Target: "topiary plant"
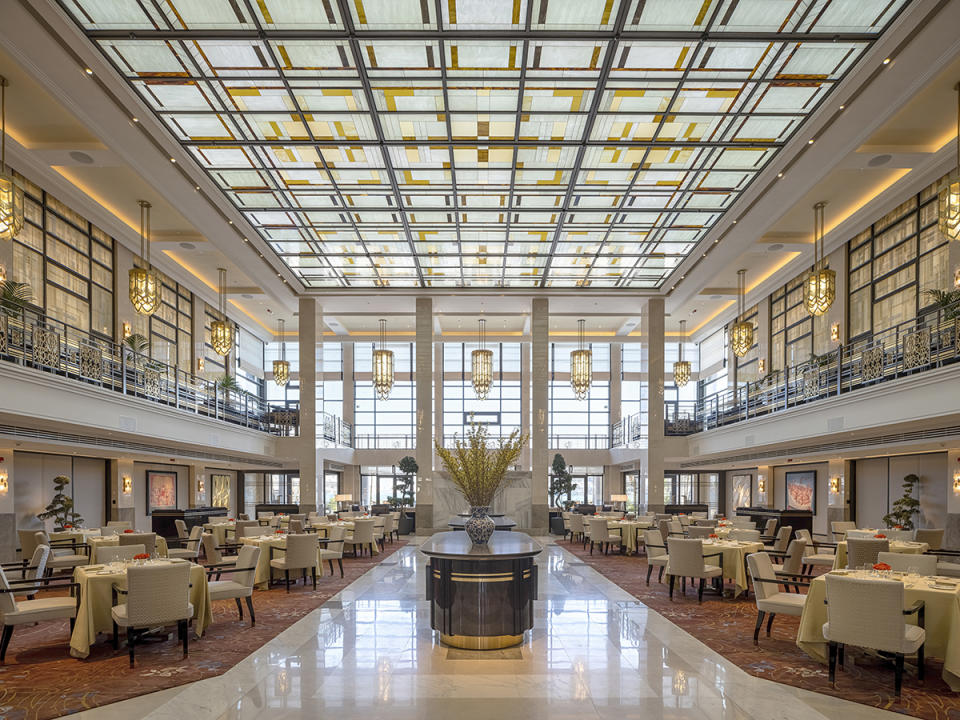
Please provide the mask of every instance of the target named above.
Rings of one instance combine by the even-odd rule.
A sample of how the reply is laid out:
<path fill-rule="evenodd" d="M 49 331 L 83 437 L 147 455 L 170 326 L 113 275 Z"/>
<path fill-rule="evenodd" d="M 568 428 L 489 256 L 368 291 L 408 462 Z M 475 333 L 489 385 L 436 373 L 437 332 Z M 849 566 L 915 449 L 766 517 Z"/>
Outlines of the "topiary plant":
<path fill-rule="evenodd" d="M 67 524 L 75 526 L 82 524 L 83 518 L 74 511 L 74 500 L 63 492 L 70 481 L 68 477 L 60 475 L 54 478 L 55 495 L 42 513 L 36 516 L 42 520 L 53 518 L 55 522 L 55 531 L 62 531 Z"/>
<path fill-rule="evenodd" d="M 405 508 L 412 505 L 414 500 L 413 485 L 413 478 L 419 472 L 419 467 L 414 457 L 410 456 L 404 456 L 397 466 L 403 475 L 397 477 L 395 488 L 397 492 L 397 496 L 392 496 L 388 498 L 388 502 L 401 511 L 403 517 L 406 517 L 406 513 Z"/>
<path fill-rule="evenodd" d="M 572 493 L 576 488 L 578 484 L 572 482 L 572 477 L 567 468 L 566 462 L 561 454 L 556 453 L 552 464 L 552 473 L 550 481 L 549 491 L 551 507 L 559 507 L 562 497 L 566 496 L 567 500 L 563 502 L 564 509 L 568 509 L 573 503 L 571 497 Z"/>
<path fill-rule="evenodd" d="M 891 512 L 883 516 L 883 520 L 888 528 L 899 527 L 906 530 L 914 530 L 913 516 L 919 512 L 920 506 L 920 501 L 913 497 L 914 488 L 920 482 L 920 478 L 914 474 L 910 474 L 904 477 L 903 487 L 904 493 L 902 497 L 894 501 Z"/>

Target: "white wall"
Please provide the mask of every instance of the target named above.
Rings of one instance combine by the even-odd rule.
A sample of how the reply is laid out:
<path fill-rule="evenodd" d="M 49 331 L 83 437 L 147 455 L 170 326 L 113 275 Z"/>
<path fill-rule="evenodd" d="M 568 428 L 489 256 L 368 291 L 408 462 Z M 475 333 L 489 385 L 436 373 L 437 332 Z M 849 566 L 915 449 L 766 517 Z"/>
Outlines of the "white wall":
<path fill-rule="evenodd" d="M 952 483 L 947 480 L 947 453 L 925 454 L 866 459 L 856 461 L 856 521 L 859 526 L 883 527 L 882 518 L 890 509 L 893 502 L 903 495 L 903 478 L 909 474 L 916 474 L 920 479 L 918 499 L 921 503 L 921 511 L 917 523 L 919 527 L 946 527 L 948 494 L 952 489 Z"/>
<path fill-rule="evenodd" d="M 77 512 L 84 518 L 84 525 L 97 526 L 103 524 L 106 486 L 106 460 L 94 458 L 76 458 L 68 456 L 21 452 L 15 452 L 14 503 L 18 528 L 40 527 L 42 523 L 36 517 L 52 499 L 54 492 L 52 479 L 60 474 L 71 478 L 71 488 Z M 44 524 L 49 531 L 54 526 L 51 519 Z"/>

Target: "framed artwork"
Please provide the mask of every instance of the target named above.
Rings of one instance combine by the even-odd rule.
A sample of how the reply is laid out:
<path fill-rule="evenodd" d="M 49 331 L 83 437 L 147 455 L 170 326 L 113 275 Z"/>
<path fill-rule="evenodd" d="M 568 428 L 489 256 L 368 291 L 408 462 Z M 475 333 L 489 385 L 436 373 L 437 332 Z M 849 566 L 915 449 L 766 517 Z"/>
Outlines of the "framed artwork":
<path fill-rule="evenodd" d="M 231 475 L 227 474 L 211 474 L 212 496 L 211 505 L 214 507 L 229 507 L 230 499 L 230 489 Z"/>
<path fill-rule="evenodd" d="M 816 512 L 816 471 L 799 471 L 797 472 L 786 472 L 785 477 L 785 510 L 798 510 Z"/>
<path fill-rule="evenodd" d="M 752 480 L 753 478 L 751 474 L 732 475 L 732 489 L 733 509 L 741 507 L 752 507 Z"/>
<path fill-rule="evenodd" d="M 177 474 L 163 471 L 147 471 L 146 475 L 147 483 L 147 513 L 149 514 L 156 509 L 175 509 L 177 505 Z"/>

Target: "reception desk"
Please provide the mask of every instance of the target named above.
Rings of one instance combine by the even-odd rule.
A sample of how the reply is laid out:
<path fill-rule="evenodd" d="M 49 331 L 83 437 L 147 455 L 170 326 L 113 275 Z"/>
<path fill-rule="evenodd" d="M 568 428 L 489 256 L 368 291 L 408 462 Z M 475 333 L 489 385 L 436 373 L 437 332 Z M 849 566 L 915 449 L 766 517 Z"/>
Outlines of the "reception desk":
<path fill-rule="evenodd" d="M 441 642 L 452 647 L 476 650 L 499 649 L 522 643 L 525 631 L 533 627 L 533 602 L 537 596 L 537 569 L 533 559 L 544 549 L 525 533 L 495 531 L 486 546 L 474 545 L 465 532 L 438 532 L 421 544 L 420 551 L 428 557 L 426 593 L 430 606 L 431 627 L 441 633 Z"/>

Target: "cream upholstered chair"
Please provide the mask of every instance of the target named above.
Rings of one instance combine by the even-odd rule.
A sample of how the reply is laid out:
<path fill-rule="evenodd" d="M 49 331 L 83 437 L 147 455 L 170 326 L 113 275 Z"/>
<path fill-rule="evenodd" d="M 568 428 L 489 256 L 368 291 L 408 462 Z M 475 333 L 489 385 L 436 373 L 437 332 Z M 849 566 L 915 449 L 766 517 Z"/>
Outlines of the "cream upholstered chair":
<path fill-rule="evenodd" d="M 776 518 L 771 518 L 766 520 L 765 526 L 762 535 L 766 539 L 773 539 L 777 532 L 777 528 L 778 522 Z"/>
<path fill-rule="evenodd" d="M 257 525 L 249 526 L 242 528 L 242 534 L 238 537 L 256 537 L 264 534 L 264 530 L 258 523 Z"/>
<path fill-rule="evenodd" d="M 384 521 L 383 530 L 383 536 L 384 540 L 387 540 L 393 544 L 394 539 L 394 535 L 397 529 L 397 519 L 393 517 L 393 513 L 388 513 L 383 516 Z"/>
<path fill-rule="evenodd" d="M 834 549 L 836 544 L 830 543 L 820 543 L 814 540 L 811 535 L 809 530 L 804 529 L 796 530 L 796 538 L 805 542 L 805 546 L 802 571 L 807 575 L 807 568 L 820 567 L 832 568 L 835 562 L 835 552 L 830 552 L 821 553 L 817 551 L 822 547 Z"/>
<path fill-rule="evenodd" d="M 117 528 L 121 532 L 126 529 L 131 529 L 134 527 L 130 521 L 111 521 L 113 520 L 107 522 L 107 527 Z"/>
<path fill-rule="evenodd" d="M 753 641 L 756 646 L 765 615 L 770 614 L 767 623 L 767 635 L 770 635 L 773 620 L 776 614 L 782 614 L 800 617 L 802 614 L 806 596 L 799 593 L 799 587 L 809 587 L 809 583 L 779 578 L 768 554 L 761 552 L 747 555 L 747 566 L 753 585 L 758 614 Z M 781 584 L 784 588 L 797 587 L 797 594 L 780 591 Z"/>
<path fill-rule="evenodd" d="M 659 567 L 658 582 L 662 582 L 662 578 L 669 559 L 666 545 L 659 530 L 645 530 L 643 533 L 644 543 L 647 559 L 648 567 L 646 579 L 647 585 L 649 585 L 652 571 L 654 567 Z"/>
<path fill-rule="evenodd" d="M 385 516 L 381 515 L 373 518 L 374 524 L 374 541 L 382 548 L 384 544 L 384 538 Z"/>
<path fill-rule="evenodd" d="M 571 512 L 569 515 L 570 533 L 570 541 L 578 540 L 583 534 L 584 516 L 578 513 Z"/>
<path fill-rule="evenodd" d="M 571 534 L 571 522 L 570 517 L 571 513 L 567 511 L 563 511 L 561 515 L 564 531 L 564 539 Z"/>
<path fill-rule="evenodd" d="M 680 523 L 681 528 L 685 528 L 689 526 L 692 521 L 690 516 L 683 514 L 685 515 L 680 515 L 676 517 L 676 521 Z"/>
<path fill-rule="evenodd" d="M 221 548 L 217 543 L 215 535 L 211 533 L 204 533 L 201 537 L 201 543 L 204 549 L 205 565 L 209 565 L 226 566 L 235 565 L 236 556 L 230 556 L 229 560 L 225 559 Z"/>
<path fill-rule="evenodd" d="M 275 516 L 274 512 L 266 511 L 262 511 L 257 514 L 257 520 L 272 520 Z"/>
<path fill-rule="evenodd" d="M 175 558 L 186 559 L 194 562 L 198 561 L 203 531 L 202 525 L 195 525 L 190 531 L 187 539 L 183 543 L 184 547 L 180 548 L 168 548 L 168 558 Z"/>
<path fill-rule="evenodd" d="M 826 577 L 827 611 L 828 622 L 823 625 L 822 632 L 829 645 L 829 677 L 831 685 L 835 687 L 836 669 L 839 650 L 839 666 L 843 668 L 843 651 L 846 644 L 895 654 L 895 694 L 899 701 L 901 691 L 904 656 L 916 654 L 918 666 L 918 680 L 924 680 L 924 603 L 920 600 L 908 609 L 904 608 L 905 593 L 903 582 L 829 574 Z M 905 616 L 918 614 L 918 625 L 906 624 Z"/>
<path fill-rule="evenodd" d="M 917 529 L 915 532 L 915 541 L 920 542 L 927 543 L 931 550 L 941 550 L 943 539 L 945 533 L 944 529 L 939 529 L 927 528 L 925 529 Z"/>
<path fill-rule="evenodd" d="M 96 562 L 103 564 L 114 562 L 119 562 L 132 561 L 136 555 L 146 553 L 146 548 L 142 545 L 128 545 L 126 546 L 110 546 L 100 547 L 96 549 Z"/>
<path fill-rule="evenodd" d="M 294 513 L 289 515 L 289 521 L 298 520 L 305 524 L 307 515 L 306 513 Z"/>
<path fill-rule="evenodd" d="M 763 547 L 765 552 L 776 552 L 781 553 L 786 552 L 793 530 L 792 526 L 781 526 L 777 532 L 776 537 L 772 545 Z"/>
<path fill-rule="evenodd" d="M 887 552 L 878 552 L 877 562 L 888 564 L 893 571 L 904 572 L 914 572 L 923 576 L 931 576 L 939 574 L 937 558 L 933 555 L 927 555 Z"/>
<path fill-rule="evenodd" d="M 889 552 L 889 541 L 885 539 L 876 539 L 874 538 L 866 539 L 851 538 L 847 540 L 847 567 L 855 569 L 865 565 L 871 566 L 877 563 L 877 559 L 880 552 Z"/>
<path fill-rule="evenodd" d="M 47 562 L 47 568 L 50 573 L 58 571 L 56 570 L 68 569 L 72 571 L 75 567 L 89 564 L 89 555 L 85 553 L 74 552 L 74 548 L 89 548 L 84 544 L 72 544 L 66 549 L 57 551 L 57 543 L 52 543 L 47 533 L 43 530 L 35 532 L 35 545 L 48 545 L 51 549 Z"/>
<path fill-rule="evenodd" d="M 713 535 L 716 528 L 709 526 L 691 526 L 687 528 L 687 537 L 697 539 L 708 539 L 712 533 Z"/>
<path fill-rule="evenodd" d="M 364 547 L 368 548 L 372 555 L 374 540 L 374 521 L 371 519 L 358 519 L 354 521 L 354 528 L 352 534 L 348 534 L 344 541 L 346 546 L 351 546 L 356 554 L 358 550 L 362 553 Z"/>
<path fill-rule="evenodd" d="M 711 519 L 695 517 L 693 520 L 693 525 L 701 527 L 705 527 L 716 528 L 718 525 L 718 519 Z"/>
<path fill-rule="evenodd" d="M 257 529 L 257 534 L 260 534 L 260 523 L 255 520 L 238 520 L 235 524 L 234 535 L 237 539 L 248 536 L 244 531 L 248 528 L 252 527 Z"/>
<path fill-rule="evenodd" d="M 738 516 L 732 518 L 733 528 L 739 528 L 755 530 L 756 528 L 756 523 L 748 517 Z"/>
<path fill-rule="evenodd" d="M 393 520 L 393 532 L 394 536 L 397 541 L 399 540 L 399 528 L 400 524 L 401 512 L 399 511 L 394 511 L 389 514 Z"/>
<path fill-rule="evenodd" d="M 779 569 L 779 574 L 794 580 L 800 577 L 804 576 L 804 555 L 806 544 L 805 540 L 795 539 L 790 541 L 787 549 L 785 553 L 767 552 L 768 558 L 780 557 L 782 564 Z"/>
<path fill-rule="evenodd" d="M 78 583 L 56 580 L 38 585 L 35 579 L 8 580 L 4 571 L 0 567 L 0 625 L 2 629 L 0 636 L 0 663 L 5 662 L 5 657 L 15 626 L 27 624 L 32 625 L 39 622 L 66 618 L 70 620 L 70 627 L 72 632 L 79 604 L 79 592 L 75 592 L 79 587 Z M 70 588 L 70 597 L 41 598 L 17 601 L 15 595 L 27 595 L 48 590 L 59 590 Z"/>
<path fill-rule="evenodd" d="M 608 552 L 611 544 L 620 546 L 622 541 L 621 537 L 618 533 L 610 531 L 607 517 L 592 517 L 588 518 L 590 525 L 590 554 L 593 554 L 594 544 L 599 545 L 604 554 Z"/>
<path fill-rule="evenodd" d="M 243 621 L 243 612 L 241 600 L 245 600 L 250 615 L 251 627 L 255 626 L 255 615 L 252 600 L 256 569 L 262 549 L 254 545 L 245 545 L 240 549 L 235 567 L 221 570 L 220 573 L 231 573 L 233 578 L 226 580 L 213 580 L 208 583 L 211 601 L 229 599 L 235 599 L 239 615 L 239 620 Z M 210 570 L 208 576 L 213 575 L 215 571 Z"/>
<path fill-rule="evenodd" d="M 304 521 L 299 519 L 295 519 L 291 518 L 288 525 L 288 533 L 293 534 L 304 534 Z"/>
<path fill-rule="evenodd" d="M 333 560 L 337 560 L 341 576 L 344 576 L 342 560 L 343 555 L 344 539 L 346 532 L 346 528 L 334 525 L 329 528 L 328 535 L 324 545 L 318 550 L 318 563 L 322 565 L 323 561 L 327 561 L 330 567 L 331 575 L 333 575 Z M 320 570 L 322 573 L 322 567 L 321 565 Z"/>
<path fill-rule="evenodd" d="M 728 539 L 744 542 L 760 542 L 761 534 L 759 530 L 734 527 L 728 534 Z"/>
<path fill-rule="evenodd" d="M 12 562 L 0 564 L 0 569 L 13 574 L 18 574 L 19 578 L 11 577 L 11 580 L 34 581 L 32 587 L 28 585 L 18 586 L 17 595 L 21 595 L 29 599 L 33 598 L 39 589 L 46 571 L 46 564 L 51 551 L 49 546 L 38 544 L 29 559 L 25 558 L 21 561 Z"/>
<path fill-rule="evenodd" d="M 291 534 L 286 536 L 286 548 L 269 545 L 270 558 L 269 563 L 270 567 L 284 572 L 286 590 L 289 594 L 291 582 L 290 571 L 301 570 L 305 585 L 307 569 L 311 571 L 314 590 L 317 582 L 316 568 L 318 557 L 318 539 L 315 533 L 309 534 Z M 275 559 L 274 554 L 279 554 L 282 556 Z"/>
<path fill-rule="evenodd" d="M 842 541 L 846 539 L 846 534 L 848 531 L 856 529 L 856 523 L 851 521 L 833 521 L 831 524 L 831 531 L 836 541 Z"/>
<path fill-rule="evenodd" d="M 177 537 L 182 540 L 186 540 L 189 536 L 189 532 L 186 523 L 182 519 L 176 518 L 174 522 L 177 532 Z"/>
<path fill-rule="evenodd" d="M 42 543 L 38 541 L 37 533 L 41 530 L 37 528 L 30 529 L 20 529 L 17 531 L 20 544 L 21 558 L 25 559 L 32 556 L 37 546 Z"/>
<path fill-rule="evenodd" d="M 130 667 L 134 667 L 136 639 L 152 628 L 176 623 L 178 627 L 178 637 L 182 642 L 184 658 L 188 656 L 188 625 L 194 611 L 193 605 L 189 602 L 190 574 L 191 563 L 165 563 L 128 567 L 127 572 L 127 590 L 114 588 L 115 596 L 124 595 L 126 602 L 114 605 L 111 611 L 113 623 L 113 648 L 118 649 L 118 632 L 121 627 L 126 630 Z"/>
<path fill-rule="evenodd" d="M 680 577 L 683 581 L 682 589 L 685 593 L 685 578 L 699 579 L 698 602 L 702 602 L 702 598 L 706 579 L 711 579 L 716 586 L 718 578 L 722 584 L 722 552 L 703 554 L 703 540 L 674 537 L 670 537 L 667 542 L 669 560 L 667 565 L 666 572 L 670 577 L 670 599 L 673 600 L 673 593 L 676 579 Z M 711 558 L 718 558 L 719 565 L 708 564 L 704 561 Z"/>
<path fill-rule="evenodd" d="M 147 552 L 153 557 L 157 557 L 156 546 L 156 542 L 157 534 L 152 532 L 150 533 L 131 533 L 123 532 L 118 535 L 119 546 L 136 545 L 141 545 L 145 547 Z"/>
<path fill-rule="evenodd" d="M 678 537 L 683 537 L 683 529 L 679 522 L 675 520 L 659 520 L 658 525 L 664 545 L 665 544 L 670 536 Z"/>

